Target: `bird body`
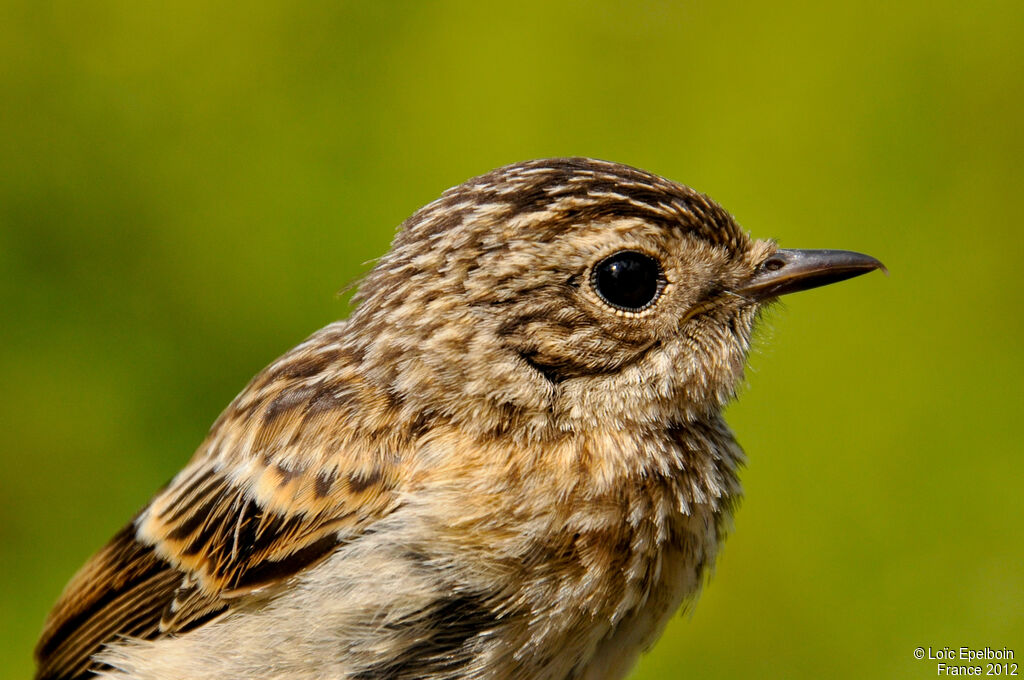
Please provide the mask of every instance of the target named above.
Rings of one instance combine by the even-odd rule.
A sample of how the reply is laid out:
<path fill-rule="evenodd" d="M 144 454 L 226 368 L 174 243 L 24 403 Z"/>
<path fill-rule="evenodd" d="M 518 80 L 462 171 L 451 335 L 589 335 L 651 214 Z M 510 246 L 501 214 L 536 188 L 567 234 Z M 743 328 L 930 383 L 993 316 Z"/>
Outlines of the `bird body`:
<path fill-rule="evenodd" d="M 190 462 L 146 508 L 74 577 L 51 614 L 37 648 L 38 678 L 110 677 L 125 680 L 180 678 L 519 678 L 540 680 L 622 678 L 682 603 L 694 600 L 722 542 L 741 492 L 737 474 L 744 455 L 719 413 L 739 385 L 755 322 L 763 303 L 782 293 L 857 275 L 881 265 L 867 256 L 812 256 L 750 239 L 715 202 L 681 185 L 626 166 L 587 159 L 555 159 L 510 165 L 454 188 L 407 220 L 389 251 L 363 281 L 352 317 L 324 328 L 259 374 L 222 414 Z"/>

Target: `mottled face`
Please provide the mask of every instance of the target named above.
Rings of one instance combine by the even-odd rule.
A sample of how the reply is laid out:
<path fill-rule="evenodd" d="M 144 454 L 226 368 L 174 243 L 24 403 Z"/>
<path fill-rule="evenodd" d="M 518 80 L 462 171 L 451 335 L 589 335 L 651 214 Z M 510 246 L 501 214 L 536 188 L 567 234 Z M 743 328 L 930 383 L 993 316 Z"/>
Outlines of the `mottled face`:
<path fill-rule="evenodd" d="M 772 243 L 751 241 L 724 210 L 708 198 L 676 183 L 621 165 L 583 159 L 561 159 L 512 165 L 457 186 L 407 220 L 389 252 L 360 289 L 362 304 L 351 321 L 369 330 L 365 358 L 375 376 L 401 393 L 422 395 L 429 410 L 498 427 L 520 422 L 535 427 L 693 419 L 719 409 L 740 380 L 757 305 L 734 292 L 775 249 Z"/>

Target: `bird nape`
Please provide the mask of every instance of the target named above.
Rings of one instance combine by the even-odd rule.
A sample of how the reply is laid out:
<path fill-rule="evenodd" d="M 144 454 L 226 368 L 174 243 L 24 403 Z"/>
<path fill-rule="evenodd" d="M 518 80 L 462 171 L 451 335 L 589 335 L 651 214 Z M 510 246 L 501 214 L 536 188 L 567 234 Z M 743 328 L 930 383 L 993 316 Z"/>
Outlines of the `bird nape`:
<path fill-rule="evenodd" d="M 514 163 L 456 186 L 409 218 L 357 292 L 358 305 L 350 317 L 321 329 L 256 376 L 221 415 L 182 472 L 74 576 L 50 614 L 36 649 L 38 679 L 104 677 L 125 680 L 168 678 L 515 678 L 541 680 L 623 677 L 682 603 L 694 600 L 722 542 L 741 493 L 738 474 L 745 456 L 720 414 L 740 383 L 758 311 L 777 296 L 850 278 L 883 267 L 875 258 L 847 251 L 781 250 L 771 241 L 752 239 L 714 200 L 682 185 L 624 165 L 579 157 Z"/>

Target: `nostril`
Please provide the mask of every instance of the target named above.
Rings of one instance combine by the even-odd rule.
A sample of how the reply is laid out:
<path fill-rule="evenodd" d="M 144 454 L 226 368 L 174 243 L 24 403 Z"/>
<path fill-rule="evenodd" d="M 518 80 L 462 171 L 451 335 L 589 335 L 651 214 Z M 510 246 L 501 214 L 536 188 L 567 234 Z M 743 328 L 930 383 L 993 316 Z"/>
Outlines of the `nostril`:
<path fill-rule="evenodd" d="M 763 262 L 761 266 L 762 269 L 768 271 L 777 271 L 784 267 L 786 263 L 785 259 L 779 255 L 774 255 Z"/>

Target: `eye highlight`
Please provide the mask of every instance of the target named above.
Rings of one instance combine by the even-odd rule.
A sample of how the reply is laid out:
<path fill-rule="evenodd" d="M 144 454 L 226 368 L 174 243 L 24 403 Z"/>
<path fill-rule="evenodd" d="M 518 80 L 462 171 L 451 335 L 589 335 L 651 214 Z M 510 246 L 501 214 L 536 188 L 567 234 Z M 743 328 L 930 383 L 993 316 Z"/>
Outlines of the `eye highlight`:
<path fill-rule="evenodd" d="M 657 299 L 663 287 L 664 279 L 660 265 L 657 260 L 641 252 L 625 250 L 615 253 L 603 259 L 594 266 L 591 277 L 591 284 L 599 297 L 614 308 L 634 313 L 646 309 Z"/>

